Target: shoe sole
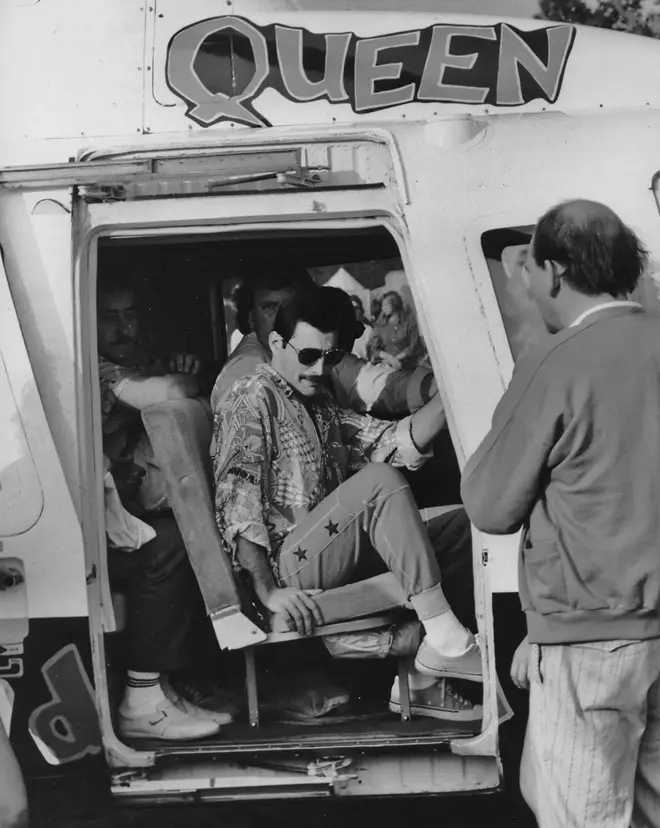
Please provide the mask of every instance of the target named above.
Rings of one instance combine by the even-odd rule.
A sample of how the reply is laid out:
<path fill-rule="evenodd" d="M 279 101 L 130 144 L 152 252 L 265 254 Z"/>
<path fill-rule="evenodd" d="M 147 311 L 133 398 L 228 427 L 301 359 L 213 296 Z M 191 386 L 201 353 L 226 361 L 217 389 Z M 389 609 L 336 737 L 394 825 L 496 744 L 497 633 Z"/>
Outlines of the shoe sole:
<path fill-rule="evenodd" d="M 119 731 L 120 738 L 133 739 L 154 739 L 166 741 L 193 741 L 199 739 L 204 739 L 218 734 L 220 728 L 203 734 L 180 736 L 176 736 L 153 733 L 149 733 L 142 731 L 131 731 L 120 728 Z"/>
<path fill-rule="evenodd" d="M 233 723 L 234 719 L 231 715 L 224 716 L 220 714 L 215 715 L 211 713 L 207 716 L 199 717 L 199 720 L 205 720 L 210 721 L 217 725 L 221 727 L 225 727 Z"/>
<path fill-rule="evenodd" d="M 483 674 L 461 672 L 457 670 L 447 669 L 442 669 L 431 667 L 416 659 L 415 662 L 415 667 L 420 673 L 442 679 L 448 679 L 452 678 L 456 679 L 467 680 L 479 683 L 483 683 Z"/>
<path fill-rule="evenodd" d="M 410 708 L 411 714 L 414 714 L 446 721 L 474 722 L 482 720 L 483 712 L 481 708 L 477 708 L 467 711 L 452 711 L 428 706 L 411 704 Z M 389 710 L 400 715 L 402 709 L 400 703 L 390 701 L 389 706 Z"/>

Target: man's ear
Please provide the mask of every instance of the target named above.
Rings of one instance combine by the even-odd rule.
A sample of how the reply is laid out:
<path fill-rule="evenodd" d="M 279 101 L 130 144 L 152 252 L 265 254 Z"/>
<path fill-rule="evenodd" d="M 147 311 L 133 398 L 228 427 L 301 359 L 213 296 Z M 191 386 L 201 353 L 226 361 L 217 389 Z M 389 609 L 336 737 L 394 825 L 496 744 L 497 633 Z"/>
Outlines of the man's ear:
<path fill-rule="evenodd" d="M 269 346 L 272 351 L 276 349 L 280 350 L 283 346 L 283 340 L 281 336 L 277 332 L 273 330 L 269 335 L 268 340 Z"/>
<path fill-rule="evenodd" d="M 566 265 L 553 260 L 548 260 L 545 262 L 545 266 L 550 268 L 553 275 L 555 274 L 560 277 L 562 277 L 566 270 Z"/>
<path fill-rule="evenodd" d="M 562 286 L 563 276 L 566 270 L 566 266 L 558 262 L 550 260 L 546 260 L 544 263 L 544 268 L 552 280 L 552 285 L 550 293 L 551 298 L 555 298 L 558 296 Z"/>
<path fill-rule="evenodd" d="M 247 322 L 250 333 L 255 331 L 254 317 L 254 313 L 253 310 L 250 310 L 247 316 Z"/>

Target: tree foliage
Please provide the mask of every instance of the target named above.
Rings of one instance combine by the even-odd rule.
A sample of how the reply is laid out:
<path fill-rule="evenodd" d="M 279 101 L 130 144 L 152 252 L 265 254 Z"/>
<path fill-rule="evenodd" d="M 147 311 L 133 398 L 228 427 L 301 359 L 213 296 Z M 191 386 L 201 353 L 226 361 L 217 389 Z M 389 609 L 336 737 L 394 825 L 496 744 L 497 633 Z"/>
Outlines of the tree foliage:
<path fill-rule="evenodd" d="M 596 26 L 612 29 L 631 32 L 636 34 L 660 38 L 660 0 L 541 0 L 541 12 L 539 17 L 550 20 Z"/>

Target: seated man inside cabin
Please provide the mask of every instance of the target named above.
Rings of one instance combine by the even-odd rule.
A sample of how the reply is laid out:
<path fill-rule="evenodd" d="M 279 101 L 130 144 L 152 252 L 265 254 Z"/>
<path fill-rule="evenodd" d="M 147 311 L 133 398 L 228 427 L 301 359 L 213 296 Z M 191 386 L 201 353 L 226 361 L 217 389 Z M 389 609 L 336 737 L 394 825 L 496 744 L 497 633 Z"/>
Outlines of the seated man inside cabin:
<path fill-rule="evenodd" d="M 128 594 L 128 623 L 127 684 L 119 713 L 120 735 L 133 738 L 195 739 L 213 734 L 232 720 L 229 714 L 202 709 L 181 696 L 166 675 L 188 670 L 207 653 L 200 652 L 207 639 L 207 624 L 199 588 L 174 517 L 167 506 L 164 483 L 153 460 L 139 413 L 150 404 L 197 396 L 199 361 L 190 356 L 173 356 L 167 367 L 140 348 L 136 293 L 130 283 L 117 279 L 98 284 L 98 343 L 104 452 L 124 508 L 152 527 L 156 537 L 131 552 L 108 547 L 108 567 L 111 589 Z"/>
<path fill-rule="evenodd" d="M 450 509 L 435 519 L 445 525 L 434 529 L 435 550 L 407 482 L 394 466 L 419 467 L 427 460 L 430 443 L 445 425 L 445 415 L 438 393 L 415 414 L 393 423 L 340 408 L 323 384 L 327 372 L 344 357 L 337 345 L 345 318 L 346 294 L 335 288 L 315 287 L 300 291 L 279 308 L 268 341 L 272 359 L 233 384 L 216 411 L 214 429 L 215 522 L 236 570 L 247 572 L 258 600 L 270 613 L 284 615 L 290 628 L 307 635 L 323 621 L 314 593 L 349 584 L 366 556 L 377 554 L 397 580 L 401 592 L 396 605 L 413 607 L 426 633 L 410 672 L 412 710 L 437 718 L 467 720 L 479 718 L 482 710 L 447 687 L 447 678 L 482 681 L 480 649 L 472 633 L 457 618 L 441 587 L 443 563 L 458 559 L 471 564 L 470 526 L 463 508 Z M 394 710 L 399 701 L 396 682 L 389 702 Z M 453 538 L 453 548 L 442 547 L 447 538 Z"/>
<path fill-rule="evenodd" d="M 254 272 L 249 279 L 245 279 L 236 293 L 237 325 L 244 336 L 219 374 L 211 395 L 211 404 L 213 411 L 236 380 L 254 373 L 258 365 L 270 361 L 271 355 L 269 340 L 275 317 L 282 304 L 290 299 L 294 291 L 315 285 L 304 268 L 271 268 Z M 399 417 L 408 414 L 428 401 L 437 388 L 430 367 L 422 367 L 415 370 L 397 370 L 388 365 L 381 364 L 375 365 L 351 353 L 353 342 L 365 331 L 361 323 L 355 325 L 351 341 L 343 345 L 345 353 L 339 364 L 331 368 L 329 378 L 337 400 L 342 407 L 351 408 L 360 413 L 369 412 L 376 416 Z M 352 319 L 355 315 L 352 304 L 348 302 L 346 315 Z"/>

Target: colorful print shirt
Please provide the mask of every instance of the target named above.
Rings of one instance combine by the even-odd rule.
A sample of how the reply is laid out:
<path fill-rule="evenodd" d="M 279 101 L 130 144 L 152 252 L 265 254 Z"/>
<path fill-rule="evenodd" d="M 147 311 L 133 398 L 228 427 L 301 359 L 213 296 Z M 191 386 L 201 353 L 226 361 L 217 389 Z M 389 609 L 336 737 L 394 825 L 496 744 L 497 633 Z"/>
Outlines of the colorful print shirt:
<path fill-rule="evenodd" d="M 391 423 L 340 408 L 328 393 L 323 392 L 309 401 L 309 411 L 292 388 L 270 365 L 259 365 L 253 376 L 240 378 L 232 387 L 215 415 L 214 434 L 215 521 L 236 569 L 237 538 L 241 536 L 266 549 L 274 576 L 278 580 L 277 556 L 285 538 L 319 503 L 352 474 L 370 462 L 385 462 L 414 469 L 422 465 L 430 455 L 420 453 L 414 446 L 410 433 L 410 417 Z"/>

